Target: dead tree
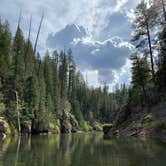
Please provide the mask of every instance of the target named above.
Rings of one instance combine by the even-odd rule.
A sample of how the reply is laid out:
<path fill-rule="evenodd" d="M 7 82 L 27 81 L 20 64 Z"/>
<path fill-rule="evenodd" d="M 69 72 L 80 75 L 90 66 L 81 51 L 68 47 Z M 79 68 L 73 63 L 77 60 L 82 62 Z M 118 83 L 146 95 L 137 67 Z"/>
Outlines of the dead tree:
<path fill-rule="evenodd" d="M 19 102 L 18 93 L 19 92 L 15 91 L 16 101 L 16 105 L 17 117 L 18 129 L 19 135 L 21 132 L 21 128 L 20 121 L 20 117 L 19 106 Z"/>
<path fill-rule="evenodd" d="M 36 50 L 38 42 L 38 40 L 41 28 L 44 17 L 44 13 L 43 13 L 41 18 L 38 30 L 35 43 L 34 48 L 34 54 L 36 54 Z"/>

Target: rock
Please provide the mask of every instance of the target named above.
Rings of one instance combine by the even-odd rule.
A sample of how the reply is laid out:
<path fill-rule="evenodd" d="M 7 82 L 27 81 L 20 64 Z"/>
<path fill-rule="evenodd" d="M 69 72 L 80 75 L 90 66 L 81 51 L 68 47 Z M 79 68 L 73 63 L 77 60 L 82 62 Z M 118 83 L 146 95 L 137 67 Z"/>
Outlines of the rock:
<path fill-rule="evenodd" d="M 66 121 L 64 119 L 61 123 L 61 133 L 71 133 L 72 127 L 70 123 L 68 122 L 70 121 Z"/>
<path fill-rule="evenodd" d="M 117 127 L 118 126 L 120 125 L 127 120 L 130 119 L 131 115 L 131 110 L 127 107 L 125 107 L 125 108 L 119 111 L 116 118 L 116 123 L 115 121 Z"/>
<path fill-rule="evenodd" d="M 113 125 L 111 124 L 107 124 L 103 125 L 104 138 L 110 138 L 114 136 L 114 134 Z"/>
<path fill-rule="evenodd" d="M 75 117 L 73 116 L 75 115 L 73 115 L 67 111 L 66 112 L 64 109 L 63 114 L 61 118 L 61 133 L 66 133 L 77 132 L 78 128 L 78 123 Z"/>
<path fill-rule="evenodd" d="M 4 118 L 0 118 L 0 137 L 4 138 L 12 133 L 11 132 L 9 125 L 5 120 Z"/>
<path fill-rule="evenodd" d="M 24 134 L 29 134 L 27 135 L 31 134 L 31 122 L 28 121 L 24 122 L 21 126 L 21 133 Z"/>
<path fill-rule="evenodd" d="M 71 132 L 74 133 L 78 131 L 78 123 L 74 115 L 70 114 L 70 123 L 72 127 Z"/>
<path fill-rule="evenodd" d="M 55 134 L 61 133 L 60 132 L 59 126 L 54 123 L 51 123 L 50 121 L 48 129 L 48 133 Z"/>

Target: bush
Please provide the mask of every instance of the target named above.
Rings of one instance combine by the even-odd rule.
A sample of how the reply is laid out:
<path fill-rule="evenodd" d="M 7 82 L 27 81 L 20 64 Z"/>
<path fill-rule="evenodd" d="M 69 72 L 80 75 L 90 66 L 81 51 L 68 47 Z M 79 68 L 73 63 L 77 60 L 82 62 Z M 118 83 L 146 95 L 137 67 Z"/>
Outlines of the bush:
<path fill-rule="evenodd" d="M 48 131 L 52 133 L 56 134 L 60 133 L 60 130 L 59 126 L 55 124 L 50 122 L 48 127 Z"/>
<path fill-rule="evenodd" d="M 147 114 L 144 118 L 144 120 L 152 120 L 153 119 L 153 115 L 151 114 Z"/>
<path fill-rule="evenodd" d="M 93 130 L 98 131 L 102 131 L 103 129 L 102 128 L 102 124 L 101 124 L 98 122 L 94 122 L 92 126 L 93 128 Z"/>
<path fill-rule="evenodd" d="M 147 129 L 151 129 L 162 130 L 166 130 L 166 121 L 155 121 L 145 124 L 144 128 L 145 127 Z"/>
<path fill-rule="evenodd" d="M 86 132 L 94 130 L 91 128 L 93 127 L 89 125 L 88 122 L 84 121 L 86 122 L 83 123 L 82 130 Z"/>
<path fill-rule="evenodd" d="M 137 129 L 141 128 L 141 123 L 133 121 L 131 125 L 132 129 Z"/>
<path fill-rule="evenodd" d="M 0 134 L 2 134 L 2 133 L 6 135 L 10 135 L 11 134 L 11 130 L 9 125 L 6 120 L 2 117 L 0 117 Z"/>

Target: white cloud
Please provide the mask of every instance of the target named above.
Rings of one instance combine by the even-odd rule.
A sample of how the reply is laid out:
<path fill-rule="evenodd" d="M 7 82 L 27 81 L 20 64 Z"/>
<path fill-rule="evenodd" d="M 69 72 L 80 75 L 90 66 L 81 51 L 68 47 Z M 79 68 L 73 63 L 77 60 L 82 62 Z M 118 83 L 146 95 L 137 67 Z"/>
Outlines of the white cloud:
<path fill-rule="evenodd" d="M 100 41 L 94 40 L 90 34 L 91 33 L 82 33 L 85 32 L 84 28 L 79 26 L 73 25 L 67 25 L 65 28 L 58 32 L 54 35 L 50 35 L 48 38 L 48 46 L 59 49 L 60 50 L 64 48 L 64 44 L 66 49 L 72 48 L 75 60 L 76 60 L 77 65 L 81 71 L 85 72 L 84 70 L 86 69 L 86 73 L 90 79 L 89 81 L 89 85 L 94 84 L 95 86 L 101 84 L 106 83 L 112 85 L 113 85 L 119 81 L 122 82 L 127 81 L 125 82 L 129 83 L 125 78 L 121 79 L 120 80 L 120 76 L 122 76 L 126 74 L 124 69 L 128 69 L 125 66 L 128 61 L 127 60 L 130 55 L 132 50 L 133 50 L 133 46 L 129 43 L 118 37 L 111 38 L 104 41 Z M 80 34 L 85 34 L 83 35 Z"/>
<path fill-rule="evenodd" d="M 0 11 L 0 15 L 2 19 L 6 19 L 10 22 L 13 34 L 15 33 L 17 25 L 20 10 L 22 10 L 22 19 L 21 23 L 25 36 L 28 36 L 28 26 L 31 13 L 33 17 L 32 26 L 32 31 L 31 38 L 34 43 L 37 31 L 42 12 L 45 13 L 44 21 L 42 27 L 39 42 L 38 50 L 43 53 L 47 48 L 46 42 L 48 35 L 53 36 L 59 31 L 67 25 L 76 24 L 74 25 L 81 25 L 80 27 L 76 26 L 75 29 L 78 33 L 68 34 L 59 39 L 56 43 L 60 47 L 70 45 L 75 48 L 75 52 L 79 55 L 76 55 L 76 60 L 82 71 L 88 67 L 88 71 L 91 73 L 89 78 L 93 78 L 90 82 L 97 86 L 100 83 L 96 80 L 106 79 L 103 77 L 113 78 L 113 82 L 123 81 L 125 79 L 120 80 L 119 71 L 124 75 L 125 71 L 128 72 L 125 77 L 129 76 L 129 70 L 124 67 L 127 62 L 128 54 L 132 48 L 132 46 L 128 42 L 131 31 L 131 23 L 134 16 L 133 9 L 140 0 L 70 0 L 27 0 L 29 1 L 21 0 L 1 0 Z M 87 28 L 84 32 L 83 31 L 82 26 Z M 121 71 L 123 67 L 124 72 Z M 102 73 L 108 73 L 106 74 L 101 74 Z"/>

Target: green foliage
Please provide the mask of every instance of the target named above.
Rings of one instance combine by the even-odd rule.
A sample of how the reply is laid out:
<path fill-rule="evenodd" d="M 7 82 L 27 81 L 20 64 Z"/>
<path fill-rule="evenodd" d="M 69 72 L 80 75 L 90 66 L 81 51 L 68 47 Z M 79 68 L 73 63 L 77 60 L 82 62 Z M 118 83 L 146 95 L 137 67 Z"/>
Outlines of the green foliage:
<path fill-rule="evenodd" d="M 48 126 L 48 131 L 52 133 L 56 133 L 56 134 L 60 133 L 60 129 L 59 126 L 54 123 L 52 123 L 50 122 Z"/>
<path fill-rule="evenodd" d="M 86 132 L 94 130 L 92 128 L 88 123 L 89 122 L 84 121 L 83 125 L 81 126 L 82 130 Z"/>
<path fill-rule="evenodd" d="M 152 120 L 153 119 L 153 115 L 150 113 L 146 115 L 145 114 L 144 120 Z"/>
<path fill-rule="evenodd" d="M 166 122 L 164 121 L 154 121 L 149 123 L 148 123 L 143 126 L 147 129 L 163 130 L 166 130 Z"/>
<path fill-rule="evenodd" d="M 59 133 L 60 124 L 56 122 L 62 120 L 63 112 L 65 111 L 69 113 L 70 120 L 65 121 L 65 125 L 74 130 L 80 128 L 87 131 L 92 131 L 90 124 L 94 124 L 94 128 L 101 131 L 101 127 L 100 123 L 109 122 L 110 117 L 112 112 L 122 107 L 126 104 L 128 96 L 128 88 L 124 85 L 118 88 L 112 93 L 110 93 L 107 85 L 97 88 L 90 88 L 86 83 L 81 73 L 77 71 L 71 49 L 67 53 L 63 51 L 59 52 L 55 50 L 51 56 L 48 50 L 45 55 L 41 58 L 39 52 L 35 56 L 32 43 L 30 39 L 26 40 L 23 35 L 23 33 L 19 25 L 18 25 L 16 33 L 13 38 L 12 38 L 8 23 L 4 23 L 0 22 L 0 97 L 0 114 L 6 117 L 13 129 L 18 128 L 18 112 L 19 110 L 20 116 L 21 126 L 27 128 L 32 129 L 32 133 L 45 132 L 55 130 Z M 16 97 L 16 91 L 18 96 L 18 101 Z"/>
<path fill-rule="evenodd" d="M 111 128 L 115 125 L 111 124 L 104 124 L 103 127 L 109 127 Z"/>
<path fill-rule="evenodd" d="M 102 124 L 98 122 L 95 122 L 92 124 L 93 130 L 98 131 L 102 131 L 103 130 L 102 125 Z"/>
<path fill-rule="evenodd" d="M 148 65 L 146 57 L 141 58 L 136 55 L 135 55 L 131 58 L 132 62 L 132 97 L 137 101 L 139 101 L 143 97 L 145 101 L 147 98 L 146 90 L 149 86 L 150 76 L 150 72 L 149 65 Z M 133 95 L 137 94 L 136 95 L 136 96 Z"/>
<path fill-rule="evenodd" d="M 9 125 L 5 119 L 1 117 L 0 118 L 0 126 L 3 126 L 3 128 L 0 129 L 0 133 L 1 133 L 1 132 L 7 135 L 10 135 L 11 134 L 11 130 Z M 2 129 L 2 131 L 1 130 Z"/>
<path fill-rule="evenodd" d="M 131 124 L 131 128 L 134 129 L 138 129 L 142 127 L 140 122 L 133 121 Z"/>

